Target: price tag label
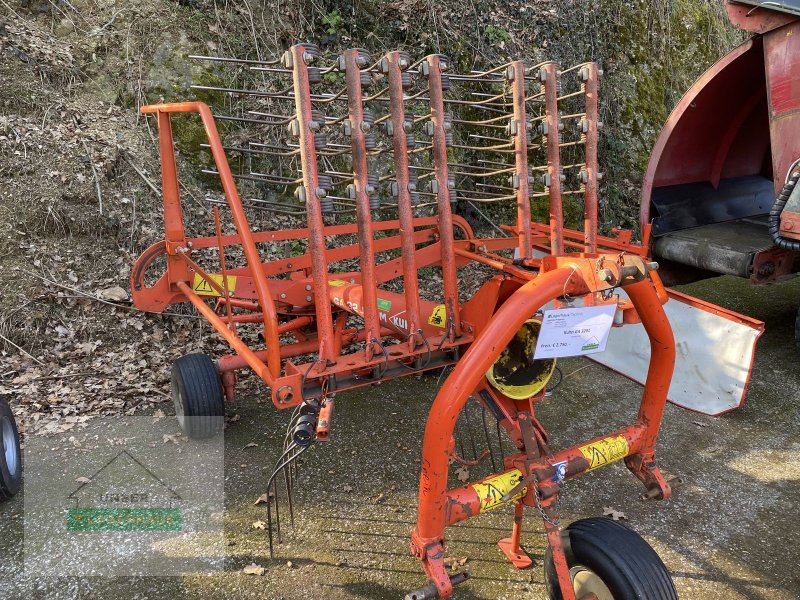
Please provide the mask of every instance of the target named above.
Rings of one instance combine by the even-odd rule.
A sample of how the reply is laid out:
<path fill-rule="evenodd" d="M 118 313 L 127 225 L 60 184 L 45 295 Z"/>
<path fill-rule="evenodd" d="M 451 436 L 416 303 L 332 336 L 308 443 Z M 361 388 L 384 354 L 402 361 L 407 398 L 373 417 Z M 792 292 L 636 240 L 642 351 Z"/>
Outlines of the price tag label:
<path fill-rule="evenodd" d="M 602 352 L 605 348 L 617 307 L 616 303 L 602 305 L 549 310 L 545 311 L 534 355 L 534 359 L 543 359 L 583 355 Z"/>

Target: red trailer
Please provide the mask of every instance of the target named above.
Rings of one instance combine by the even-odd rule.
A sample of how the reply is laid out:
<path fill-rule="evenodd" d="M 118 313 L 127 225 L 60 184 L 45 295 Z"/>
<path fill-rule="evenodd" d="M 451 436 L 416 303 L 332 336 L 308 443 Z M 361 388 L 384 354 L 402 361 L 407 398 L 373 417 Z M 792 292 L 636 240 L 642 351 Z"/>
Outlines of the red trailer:
<path fill-rule="evenodd" d="M 652 225 L 652 254 L 659 260 L 666 283 L 678 283 L 723 274 L 748 278 L 755 284 L 776 283 L 795 275 L 800 267 L 800 201 L 792 195 L 800 151 L 800 1 L 785 2 L 727 1 L 725 7 L 732 24 L 755 34 L 708 69 L 685 94 L 668 119 L 652 151 L 643 186 L 640 219 L 641 226 Z"/>

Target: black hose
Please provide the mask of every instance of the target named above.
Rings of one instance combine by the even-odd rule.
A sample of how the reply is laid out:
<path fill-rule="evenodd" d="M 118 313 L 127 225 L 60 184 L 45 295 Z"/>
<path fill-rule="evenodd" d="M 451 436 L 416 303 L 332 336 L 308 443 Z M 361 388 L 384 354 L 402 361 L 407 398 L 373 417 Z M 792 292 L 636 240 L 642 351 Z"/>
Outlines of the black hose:
<path fill-rule="evenodd" d="M 775 202 L 770 212 L 768 221 L 770 234 L 775 245 L 780 248 L 796 252 L 800 252 L 800 240 L 793 240 L 780 236 L 780 218 L 787 202 L 797 183 L 800 178 L 800 173 L 796 173 L 789 178 Z"/>

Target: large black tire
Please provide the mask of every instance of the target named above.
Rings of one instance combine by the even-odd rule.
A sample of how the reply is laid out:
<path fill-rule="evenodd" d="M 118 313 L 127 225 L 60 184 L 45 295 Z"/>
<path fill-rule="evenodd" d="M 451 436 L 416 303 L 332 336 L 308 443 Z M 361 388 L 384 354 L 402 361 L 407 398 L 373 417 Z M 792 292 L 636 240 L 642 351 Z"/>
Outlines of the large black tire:
<path fill-rule="evenodd" d="M 171 392 L 179 424 L 184 433 L 195 439 L 212 437 L 221 431 L 224 423 L 224 397 L 222 385 L 216 366 L 209 356 L 202 354 L 189 354 L 178 359 L 173 365 L 171 373 Z"/>
<path fill-rule="evenodd" d="M 4 400 L 0 400 L 0 438 L 2 442 L 2 453 L 0 453 L 0 500 L 7 500 L 13 496 L 19 491 L 22 480 L 22 463 L 18 432 L 14 416 L 9 406 Z"/>
<path fill-rule="evenodd" d="M 601 600 L 677 600 L 678 596 L 667 568 L 652 547 L 637 533 L 620 523 L 607 518 L 589 518 L 574 522 L 562 532 L 567 560 L 578 600 L 592 592 Z M 548 547 L 545 557 L 544 567 L 546 587 L 551 600 L 563 600 L 551 552 Z"/>

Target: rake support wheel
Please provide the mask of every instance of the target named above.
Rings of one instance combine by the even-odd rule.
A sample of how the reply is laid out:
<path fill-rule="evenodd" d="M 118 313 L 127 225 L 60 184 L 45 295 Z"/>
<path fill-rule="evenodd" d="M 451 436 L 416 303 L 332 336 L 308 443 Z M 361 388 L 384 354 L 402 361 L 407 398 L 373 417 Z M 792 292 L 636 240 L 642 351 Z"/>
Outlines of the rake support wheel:
<path fill-rule="evenodd" d="M 605 518 L 589 518 L 574 522 L 563 531 L 564 548 L 577 600 L 595 595 L 598 600 L 677 600 L 677 594 L 669 572 L 653 548 L 638 534 L 621 523 Z M 550 600 L 563 600 L 551 551 L 549 547 L 545 555 L 544 569 L 546 586 Z"/>
<path fill-rule="evenodd" d="M 0 453 L 0 501 L 8 499 L 15 495 L 20 489 L 22 477 L 22 465 L 18 431 L 12 411 L 4 400 L 0 400 L 0 437 L 2 441 L 2 453 Z"/>
<path fill-rule="evenodd" d="M 222 384 L 214 361 L 205 354 L 189 354 L 178 359 L 173 365 L 171 375 L 171 392 L 179 424 L 183 432 L 191 438 L 206 438 L 213 437 L 222 429 L 224 421 L 224 396 Z"/>

